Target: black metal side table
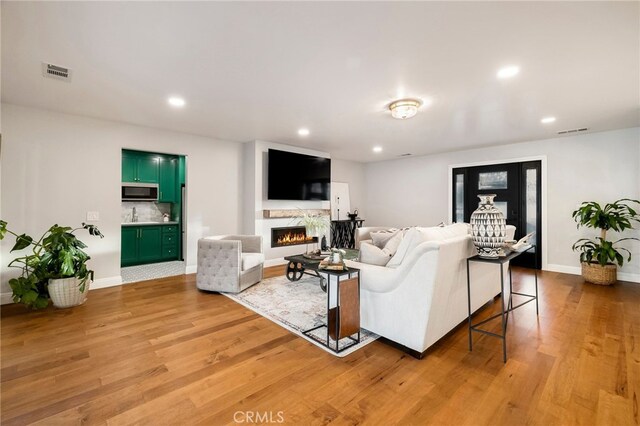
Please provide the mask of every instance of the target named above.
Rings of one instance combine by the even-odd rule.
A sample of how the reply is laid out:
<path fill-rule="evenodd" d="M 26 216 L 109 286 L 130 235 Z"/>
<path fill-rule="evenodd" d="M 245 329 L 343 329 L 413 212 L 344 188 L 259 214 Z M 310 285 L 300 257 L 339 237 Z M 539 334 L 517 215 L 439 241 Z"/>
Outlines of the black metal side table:
<path fill-rule="evenodd" d="M 319 269 L 317 273 L 326 274 L 327 312 L 327 321 L 302 332 L 303 333 L 334 352 L 339 353 L 359 343 L 361 338 L 360 319 L 360 270 L 356 268 L 349 268 L 342 271 Z M 311 333 L 322 328 L 327 328 L 326 339 L 321 338 Z M 348 338 L 351 342 L 341 348 L 339 343 L 342 338 Z M 334 345 L 330 344 L 333 339 Z"/>
<path fill-rule="evenodd" d="M 504 275 L 503 264 L 513 259 L 524 253 L 532 250 L 535 252 L 535 244 L 525 250 L 518 252 L 512 252 L 505 256 L 493 259 L 483 258 L 477 255 L 467 259 L 467 277 L 468 305 L 469 351 L 472 351 L 472 332 L 477 332 L 502 339 L 503 343 L 503 363 L 507 361 L 506 346 L 506 335 L 509 313 L 514 310 L 534 300 L 536 301 L 536 315 L 539 315 L 538 298 L 538 287 L 537 272 L 538 266 L 536 261 L 534 272 L 535 280 L 535 295 L 513 292 L 512 285 L 512 278 L 511 263 L 509 263 L 509 303 L 505 310 L 504 287 Z M 476 324 L 472 324 L 471 315 L 471 293 L 470 262 L 477 262 L 490 263 L 499 265 L 501 290 L 500 294 L 501 302 L 501 312 L 486 319 Z M 478 328 L 480 326 L 500 316 L 502 320 L 502 333 L 500 334 L 491 332 Z M 517 306 L 513 306 L 512 295 L 515 294 L 521 296 L 530 298 Z"/>
<path fill-rule="evenodd" d="M 355 235 L 356 229 L 362 227 L 364 219 L 357 219 L 353 220 L 331 220 L 331 244 L 333 247 L 355 249 Z"/>

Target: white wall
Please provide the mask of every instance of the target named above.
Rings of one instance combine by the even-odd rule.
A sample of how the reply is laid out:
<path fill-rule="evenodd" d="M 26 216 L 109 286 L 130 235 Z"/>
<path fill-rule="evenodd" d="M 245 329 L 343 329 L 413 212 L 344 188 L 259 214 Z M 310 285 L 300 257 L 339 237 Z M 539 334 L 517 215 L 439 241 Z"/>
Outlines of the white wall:
<path fill-rule="evenodd" d="M 330 158 L 329 153 L 305 148 L 265 141 L 254 141 L 244 145 L 244 188 L 245 192 L 243 196 L 245 209 L 243 213 L 244 232 L 251 234 L 261 234 L 263 238 L 263 247 L 266 260 L 265 264 L 269 266 L 284 262 L 283 257 L 301 252 L 301 246 L 271 248 L 270 236 L 272 227 L 280 227 L 293 226 L 297 224 L 297 219 L 263 219 L 263 209 L 330 209 L 330 201 L 301 201 L 267 200 L 267 157 L 268 149 L 275 149 L 322 157 Z M 352 209 L 364 205 L 364 164 L 355 162 L 332 159 L 332 181 L 344 182 L 349 184 Z"/>
<path fill-rule="evenodd" d="M 127 148 L 156 152 L 187 155 L 188 222 L 187 259 L 188 270 L 195 270 L 197 239 L 205 235 L 241 232 L 242 144 L 215 140 L 210 138 L 81 117 L 10 105 L 2 103 L 3 132 L 2 136 L 1 205 L 2 219 L 8 221 L 10 229 L 38 236 L 54 223 L 76 226 L 86 220 L 86 211 L 100 211 L 100 221 L 96 223 L 106 237 L 102 240 L 84 235 L 80 238 L 88 244 L 88 251 L 92 258 L 90 265 L 95 271 L 98 286 L 120 283 L 120 234 L 121 212 L 120 188 L 121 174 L 121 149 Z M 0 292 L 9 292 L 7 281 L 14 273 L 8 273 L 6 265 L 12 257 L 8 253 L 13 242 L 8 237 L 1 245 L 2 274 Z"/>
<path fill-rule="evenodd" d="M 368 224 L 367 209 L 365 203 L 366 195 L 365 172 L 366 164 L 362 163 L 344 160 L 332 159 L 331 170 L 333 182 L 343 182 L 349 184 L 350 210 L 352 212 L 357 208 L 359 211 L 359 217 L 365 219 L 365 225 Z"/>
<path fill-rule="evenodd" d="M 583 201 L 611 202 L 622 197 L 640 199 L 640 128 L 613 131 L 566 137 L 501 146 L 366 164 L 366 190 L 367 226 L 379 226 L 434 225 L 442 221 L 449 222 L 449 166 L 478 162 L 508 160 L 525 157 L 546 156 L 547 174 L 546 193 L 547 239 L 547 269 L 579 274 L 578 254 L 571 250 L 572 243 L 583 235 L 591 236 L 592 232 L 578 231 L 570 213 Z M 640 281 L 640 243 L 626 244 L 633 251 L 634 258 L 620 270 L 620 279 Z M 637 230 L 624 235 L 640 235 Z"/>

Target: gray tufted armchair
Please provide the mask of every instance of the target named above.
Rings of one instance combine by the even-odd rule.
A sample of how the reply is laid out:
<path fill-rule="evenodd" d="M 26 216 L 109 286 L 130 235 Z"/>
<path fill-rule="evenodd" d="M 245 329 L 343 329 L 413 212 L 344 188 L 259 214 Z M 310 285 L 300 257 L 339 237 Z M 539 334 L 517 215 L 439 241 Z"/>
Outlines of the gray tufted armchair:
<path fill-rule="evenodd" d="M 221 292 L 238 293 L 261 280 L 263 275 L 264 254 L 262 252 L 262 237 L 247 235 L 227 235 L 202 238 L 198 242 L 198 256 L 196 282 L 198 288 L 202 290 Z"/>

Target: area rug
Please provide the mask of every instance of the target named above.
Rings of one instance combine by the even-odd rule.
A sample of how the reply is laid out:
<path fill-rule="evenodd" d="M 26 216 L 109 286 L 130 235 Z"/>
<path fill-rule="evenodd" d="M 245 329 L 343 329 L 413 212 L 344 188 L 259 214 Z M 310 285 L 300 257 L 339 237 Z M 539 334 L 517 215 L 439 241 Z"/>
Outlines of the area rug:
<path fill-rule="evenodd" d="M 378 336 L 366 330 L 362 329 L 359 343 L 339 353 L 335 353 L 324 346 L 316 339 L 326 342 L 327 329 L 324 327 L 312 332 L 313 338 L 303 334 L 302 331 L 310 329 L 327 321 L 327 295 L 320 287 L 318 278 L 304 276 L 300 281 L 290 282 L 286 277 L 282 276 L 264 280 L 238 294 L 223 294 L 233 300 L 305 339 L 331 354 L 342 358 L 376 340 Z M 340 349 L 349 345 L 353 342 L 348 338 L 340 339 Z M 330 344 L 335 348 L 335 341 L 330 338 Z"/>

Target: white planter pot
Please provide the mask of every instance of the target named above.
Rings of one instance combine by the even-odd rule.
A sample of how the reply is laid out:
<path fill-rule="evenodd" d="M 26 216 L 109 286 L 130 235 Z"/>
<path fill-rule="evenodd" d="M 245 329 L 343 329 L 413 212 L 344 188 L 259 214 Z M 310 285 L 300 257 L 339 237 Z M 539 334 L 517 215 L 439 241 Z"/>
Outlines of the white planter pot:
<path fill-rule="evenodd" d="M 88 279 L 85 285 L 84 292 L 80 292 L 80 280 L 74 276 L 70 278 L 56 279 L 49 279 L 48 289 L 50 297 L 55 307 L 60 308 L 67 308 L 83 304 L 86 301 L 91 281 Z"/>

